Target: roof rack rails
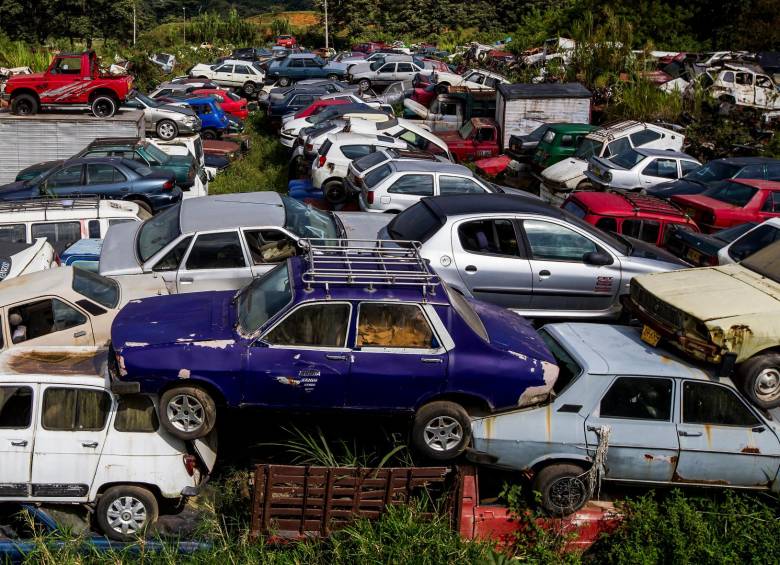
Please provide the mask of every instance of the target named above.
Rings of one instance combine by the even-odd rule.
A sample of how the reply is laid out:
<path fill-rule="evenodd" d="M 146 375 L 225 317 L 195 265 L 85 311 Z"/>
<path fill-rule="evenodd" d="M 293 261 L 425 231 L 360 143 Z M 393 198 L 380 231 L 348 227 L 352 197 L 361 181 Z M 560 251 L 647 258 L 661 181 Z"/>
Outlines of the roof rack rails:
<path fill-rule="evenodd" d="M 100 197 L 96 195 L 85 195 L 75 198 L 56 198 L 48 196 L 35 197 L 23 200 L 11 201 L 0 201 L 0 212 L 8 212 L 42 210 L 45 214 L 50 210 L 79 209 L 96 209 L 99 215 L 100 205 Z"/>
<path fill-rule="evenodd" d="M 429 269 L 427 261 L 420 256 L 420 242 L 414 241 L 344 239 L 302 239 L 301 243 L 305 250 L 308 268 L 302 275 L 302 280 L 306 286 L 306 291 L 311 291 L 313 286 L 319 284 L 324 285 L 327 292 L 334 285 L 365 285 L 371 293 L 377 286 L 390 285 L 417 287 L 421 289 L 424 297 L 435 293 L 435 288 L 441 284 L 440 278 Z"/>
<path fill-rule="evenodd" d="M 685 214 L 682 209 L 675 204 L 650 195 L 626 191 L 613 190 L 612 192 L 622 195 L 633 208 L 636 211 L 656 212 L 684 216 Z"/>

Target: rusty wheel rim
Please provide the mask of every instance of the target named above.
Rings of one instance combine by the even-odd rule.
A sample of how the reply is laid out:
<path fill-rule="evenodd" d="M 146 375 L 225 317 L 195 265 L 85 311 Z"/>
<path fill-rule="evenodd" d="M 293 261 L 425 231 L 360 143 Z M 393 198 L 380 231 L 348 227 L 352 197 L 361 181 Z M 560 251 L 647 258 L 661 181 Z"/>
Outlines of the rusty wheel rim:
<path fill-rule="evenodd" d="M 766 368 L 759 373 L 754 382 L 754 391 L 756 396 L 761 400 L 765 402 L 769 402 L 777 399 L 780 395 L 780 371 L 776 368 Z"/>
<path fill-rule="evenodd" d="M 574 477 L 563 477 L 554 481 L 550 487 L 549 494 L 549 499 L 552 505 L 560 512 L 565 512 L 572 508 L 577 508 L 584 500 L 588 496 L 588 491 L 586 483 L 581 477 L 576 476 Z"/>

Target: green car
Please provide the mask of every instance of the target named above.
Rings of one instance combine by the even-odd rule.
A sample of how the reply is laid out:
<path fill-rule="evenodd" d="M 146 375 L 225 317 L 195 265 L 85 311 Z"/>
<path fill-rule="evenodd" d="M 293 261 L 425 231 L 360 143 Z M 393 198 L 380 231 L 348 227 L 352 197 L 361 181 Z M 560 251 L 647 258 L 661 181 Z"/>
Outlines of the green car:
<path fill-rule="evenodd" d="M 540 171 L 574 154 L 582 139 L 589 133 L 599 128 L 593 125 L 578 123 L 557 123 L 549 126 L 538 145 L 531 159 L 532 166 L 535 170 Z"/>
<path fill-rule="evenodd" d="M 187 191 L 194 185 L 198 174 L 197 162 L 190 154 L 184 155 L 168 155 L 151 143 L 143 139 L 133 138 L 104 138 L 97 139 L 71 158 L 94 157 L 124 157 L 147 165 L 153 170 L 158 169 L 175 173 L 176 183 L 182 190 Z M 16 181 L 24 181 L 32 179 L 62 162 L 63 161 L 50 161 L 33 165 L 24 169 L 17 174 Z"/>

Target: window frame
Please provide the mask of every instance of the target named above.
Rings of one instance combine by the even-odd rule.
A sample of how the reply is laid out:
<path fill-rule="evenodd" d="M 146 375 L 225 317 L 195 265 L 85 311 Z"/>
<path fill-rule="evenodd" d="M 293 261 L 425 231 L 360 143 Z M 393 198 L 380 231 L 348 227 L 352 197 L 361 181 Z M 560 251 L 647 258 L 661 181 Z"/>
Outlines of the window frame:
<path fill-rule="evenodd" d="M 676 404 L 678 380 L 673 377 L 648 375 L 615 374 L 612 380 L 599 397 L 589 416 L 592 416 L 594 411 L 598 408 L 598 419 L 645 422 L 666 423 L 676 423 L 676 414 L 678 406 Z M 648 380 L 664 380 L 671 383 L 670 402 L 669 419 L 639 418 L 634 416 L 630 417 L 614 416 L 604 416 L 601 409 L 603 400 L 620 379 L 624 379 L 637 380 L 641 379 Z"/>
<path fill-rule="evenodd" d="M 395 177 L 396 178 L 390 177 L 391 182 L 387 184 L 384 190 L 388 195 L 394 194 L 400 197 L 406 196 L 410 196 L 422 198 L 427 197 L 431 197 L 435 195 L 436 187 L 436 181 L 434 173 L 403 172 Z M 403 192 L 391 190 L 398 183 L 404 181 L 408 181 L 412 177 L 428 177 L 430 180 L 430 193 L 422 194 L 419 192 Z"/>
<path fill-rule="evenodd" d="M 581 256 L 579 260 L 569 259 L 538 258 L 534 256 L 533 248 L 526 232 L 525 225 L 525 221 L 545 222 L 561 228 L 567 229 L 591 242 L 595 247 L 595 252 L 600 252 L 607 253 L 615 260 L 614 254 L 611 250 L 607 250 L 601 242 L 593 239 L 578 229 L 573 224 L 559 222 L 552 218 L 548 217 L 534 217 L 524 217 L 519 219 L 519 227 L 526 251 L 526 258 L 530 261 L 541 261 L 572 264 L 577 263 L 584 264 Z M 620 228 L 622 232 L 622 224 Z"/>
<path fill-rule="evenodd" d="M 242 238 L 239 228 L 229 229 L 214 230 L 192 233 L 193 239 L 177 270 L 179 272 L 202 272 L 200 271 L 212 272 L 220 270 L 226 270 L 247 269 L 251 268 L 252 264 L 251 260 L 247 258 L 245 246 L 242 242 Z M 204 235 L 217 234 L 226 234 L 228 233 L 234 233 L 238 240 L 238 244 L 244 260 L 244 265 L 240 267 L 193 268 L 189 268 L 188 263 L 190 256 L 195 248 L 199 238 Z"/>
<path fill-rule="evenodd" d="M 457 194 L 489 194 L 492 192 L 475 178 L 452 173 L 437 173 L 436 178 L 437 183 L 438 195 L 442 195 L 441 186 L 442 180 L 448 181 L 448 179 L 456 179 L 473 183 L 481 189 L 481 192 L 453 192 L 447 193 L 452 195 Z"/>
<path fill-rule="evenodd" d="M 447 350 L 441 337 L 436 330 L 436 324 L 434 324 L 425 309 L 420 303 L 407 301 L 373 300 L 362 300 L 358 303 L 354 320 L 354 330 L 350 344 L 351 350 L 363 353 L 404 354 L 431 355 L 439 355 L 444 354 Z M 363 304 L 377 304 L 393 306 L 415 306 L 422 314 L 431 331 L 433 337 L 438 344 L 438 348 L 420 348 L 398 347 L 372 346 L 357 346 L 361 308 Z"/>
<path fill-rule="evenodd" d="M 252 344 L 260 343 L 269 348 L 317 351 L 327 350 L 328 351 L 350 351 L 349 340 L 353 323 L 353 307 L 352 302 L 345 300 L 313 300 L 299 303 L 285 312 L 282 316 L 271 325 L 262 331 L 260 335 Z M 320 306 L 323 305 L 348 305 L 347 325 L 343 347 L 322 346 L 287 345 L 273 344 L 265 340 L 266 336 L 275 330 L 278 326 L 282 324 L 292 315 L 300 309 L 312 306 Z"/>
<path fill-rule="evenodd" d="M 735 429 L 752 429 L 758 426 L 764 426 L 766 423 L 736 389 L 714 382 L 702 380 L 690 379 L 682 379 L 679 388 L 679 424 L 685 426 L 712 426 L 725 427 Z M 686 422 L 684 413 L 685 399 L 685 384 L 692 383 L 699 385 L 710 386 L 725 389 L 746 409 L 749 414 L 755 418 L 756 423 L 749 425 L 739 425 L 715 423 L 706 423 Z"/>
<path fill-rule="evenodd" d="M 40 416 L 39 420 L 41 428 L 47 432 L 78 433 L 87 433 L 85 432 L 97 433 L 106 431 L 108 426 L 112 425 L 113 421 L 113 413 L 115 409 L 116 399 L 105 389 L 81 385 L 74 385 L 52 384 L 42 389 L 40 403 Z M 97 392 L 108 398 L 109 402 L 102 428 L 93 428 L 81 429 L 77 428 L 71 429 L 60 429 L 47 427 L 44 422 L 45 414 L 45 405 L 46 395 L 51 390 L 73 390 L 77 391 L 76 407 L 78 410 L 78 394 L 82 391 L 93 392 Z"/>
<path fill-rule="evenodd" d="M 508 217 L 487 217 L 483 218 L 477 217 L 462 220 L 453 225 L 454 235 L 461 249 L 464 253 L 481 256 L 513 259 L 530 260 L 528 245 L 521 227 L 516 219 Z M 473 251 L 465 248 L 460 238 L 460 228 L 468 224 L 475 222 L 489 222 L 504 221 L 509 222 L 515 233 L 518 251 L 518 255 L 511 255 L 479 251 Z"/>
<path fill-rule="evenodd" d="M 0 425 L 0 432 L 4 432 L 14 430 L 19 431 L 30 430 L 35 421 L 36 405 L 36 396 L 38 393 L 36 389 L 32 383 L 17 383 L 9 382 L 7 383 L 0 383 L 0 389 L 7 388 L 14 388 L 18 390 L 13 394 L 17 394 L 19 390 L 26 389 L 29 391 L 30 403 L 28 418 L 25 426 L 21 427 L 4 426 Z"/>
<path fill-rule="evenodd" d="M 14 345 L 23 345 L 27 344 L 31 341 L 76 328 L 87 325 L 92 333 L 91 322 L 92 318 L 84 309 L 66 300 L 60 296 L 48 294 L 10 304 L 5 307 L 5 313 L 3 323 L 4 329 L 10 338 L 9 344 Z M 84 319 L 81 323 L 73 325 L 54 331 L 50 331 L 46 333 L 32 337 L 28 336 L 22 341 L 17 344 L 13 343 L 13 332 L 10 323 L 10 316 L 12 312 L 20 308 L 26 308 L 33 304 L 44 302 L 51 302 L 52 314 L 54 310 L 53 301 L 59 302 L 81 315 Z M 27 322 L 26 327 L 30 323 Z"/>

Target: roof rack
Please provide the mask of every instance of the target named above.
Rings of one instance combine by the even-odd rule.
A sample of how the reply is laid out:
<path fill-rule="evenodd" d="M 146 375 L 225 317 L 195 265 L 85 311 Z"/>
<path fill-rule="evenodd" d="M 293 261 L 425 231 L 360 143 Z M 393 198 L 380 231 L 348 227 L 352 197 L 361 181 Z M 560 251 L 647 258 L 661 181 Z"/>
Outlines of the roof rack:
<path fill-rule="evenodd" d="M 673 203 L 661 199 L 654 196 L 633 192 L 613 190 L 614 193 L 619 194 L 625 198 L 635 211 L 641 211 L 662 213 L 685 216 L 683 210 Z"/>
<path fill-rule="evenodd" d="M 424 297 L 435 294 L 435 288 L 441 284 L 441 279 L 430 270 L 426 261 L 420 254 L 420 242 L 412 241 L 348 239 L 302 239 L 301 243 L 305 250 L 308 268 L 302 275 L 302 280 L 306 286 L 306 291 L 311 291 L 314 285 L 324 285 L 327 293 L 333 285 L 364 285 L 372 293 L 377 286 L 387 285 L 417 287 L 421 289 Z"/>
<path fill-rule="evenodd" d="M 79 209 L 96 209 L 99 217 L 100 205 L 100 198 L 96 195 L 84 195 L 77 198 L 53 198 L 49 196 L 35 197 L 28 199 L 16 201 L 0 201 L 0 212 L 33 211 L 43 210 L 45 214 L 50 210 Z M 47 219 L 46 214 L 43 218 Z"/>

